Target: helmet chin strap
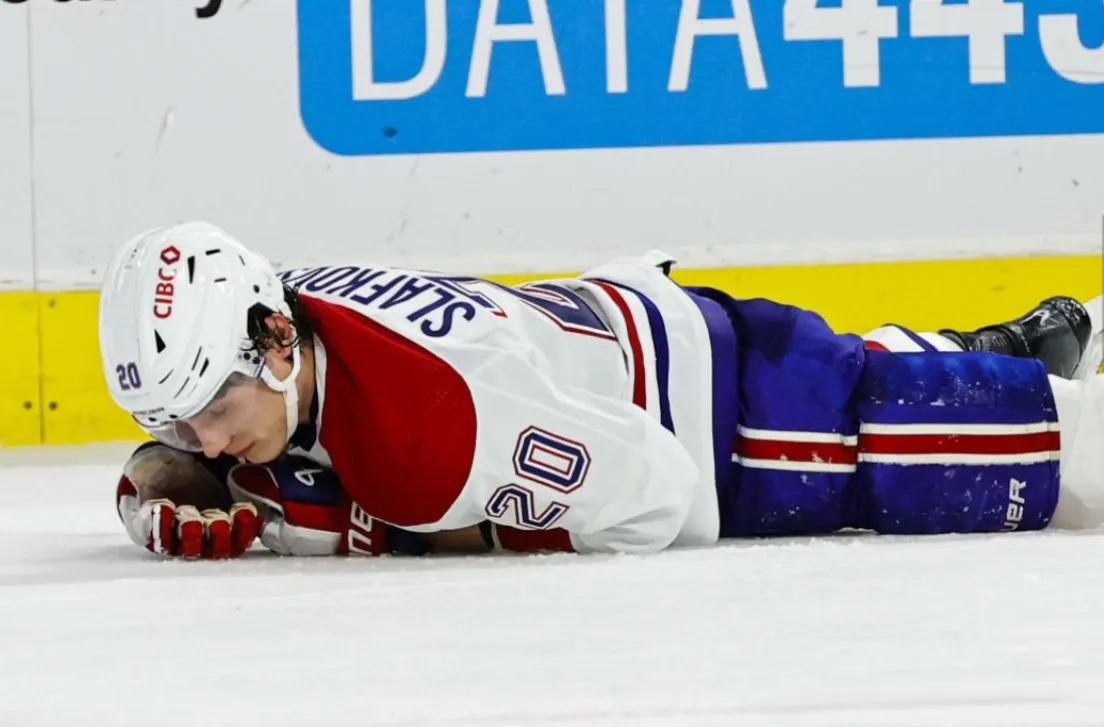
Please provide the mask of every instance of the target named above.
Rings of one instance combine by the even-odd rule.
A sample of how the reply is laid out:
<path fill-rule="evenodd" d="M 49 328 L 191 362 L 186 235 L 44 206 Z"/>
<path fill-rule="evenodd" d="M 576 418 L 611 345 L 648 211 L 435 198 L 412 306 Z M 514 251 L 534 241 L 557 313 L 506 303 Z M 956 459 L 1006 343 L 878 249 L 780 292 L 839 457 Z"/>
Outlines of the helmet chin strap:
<path fill-rule="evenodd" d="M 301 357 L 299 345 L 294 345 L 292 351 L 292 371 L 283 381 L 276 379 L 270 368 L 265 364 L 260 377 L 270 388 L 283 394 L 286 418 L 286 432 L 285 443 L 289 441 L 298 427 L 298 406 L 299 400 L 297 382 L 297 377 L 301 368 Z"/>

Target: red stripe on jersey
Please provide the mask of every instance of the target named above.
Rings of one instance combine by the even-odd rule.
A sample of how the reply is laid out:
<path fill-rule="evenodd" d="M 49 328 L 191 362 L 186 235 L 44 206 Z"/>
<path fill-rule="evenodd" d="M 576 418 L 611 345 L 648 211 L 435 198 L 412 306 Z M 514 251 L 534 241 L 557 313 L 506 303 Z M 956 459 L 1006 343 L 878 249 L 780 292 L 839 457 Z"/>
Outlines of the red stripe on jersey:
<path fill-rule="evenodd" d="M 1060 445 L 1059 432 L 1038 432 L 1026 434 L 973 434 L 941 433 L 919 434 L 864 433 L 860 438 L 860 446 L 863 453 L 891 455 L 902 454 L 1008 454 L 1030 454 L 1057 451 Z"/>
<path fill-rule="evenodd" d="M 505 550 L 522 552 L 545 551 L 553 551 L 574 552 L 569 533 L 565 530 L 560 528 L 544 530 L 525 530 L 495 525 L 495 535 L 501 548 Z"/>
<path fill-rule="evenodd" d="M 866 350 L 872 350 L 877 351 L 888 352 L 889 350 L 886 346 L 879 342 L 872 340 L 864 340 L 863 345 Z"/>
<path fill-rule="evenodd" d="M 597 281 L 591 281 L 603 289 L 620 311 L 625 321 L 633 362 L 633 401 L 639 408 L 646 408 L 647 401 L 643 350 L 633 316 L 627 304 L 621 294 L 611 285 Z"/>
<path fill-rule="evenodd" d="M 738 437 L 736 444 L 736 454 L 743 459 L 760 460 L 780 460 L 784 461 L 832 464 L 855 464 L 857 460 L 857 447 L 839 442 L 810 442 Z"/>

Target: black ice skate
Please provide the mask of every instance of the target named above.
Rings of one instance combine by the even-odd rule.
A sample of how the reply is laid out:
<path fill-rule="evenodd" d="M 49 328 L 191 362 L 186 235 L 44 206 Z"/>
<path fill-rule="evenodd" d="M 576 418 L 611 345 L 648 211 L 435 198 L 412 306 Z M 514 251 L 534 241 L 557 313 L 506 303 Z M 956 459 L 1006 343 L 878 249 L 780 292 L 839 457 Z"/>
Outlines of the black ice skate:
<path fill-rule="evenodd" d="M 1085 367 L 1091 365 L 1090 344 L 1094 334 L 1094 323 L 1085 305 L 1072 298 L 1061 296 L 1046 299 L 1025 315 L 1004 323 L 984 327 L 972 332 L 941 330 L 940 334 L 950 339 L 967 351 L 1000 353 L 1025 358 L 1036 358 L 1042 361 L 1048 373 L 1069 379 L 1081 376 Z"/>

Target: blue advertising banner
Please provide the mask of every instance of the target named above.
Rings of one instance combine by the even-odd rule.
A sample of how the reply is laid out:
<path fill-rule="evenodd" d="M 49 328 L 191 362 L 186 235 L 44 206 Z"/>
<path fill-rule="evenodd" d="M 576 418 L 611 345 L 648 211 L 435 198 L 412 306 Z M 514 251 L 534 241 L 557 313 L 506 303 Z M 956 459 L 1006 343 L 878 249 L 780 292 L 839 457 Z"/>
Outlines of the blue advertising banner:
<path fill-rule="evenodd" d="M 297 0 L 301 114 L 306 130 L 320 146 L 342 155 L 456 152 L 1062 134 L 1104 132 L 1104 2 L 1091 0 L 569 0 Z"/>

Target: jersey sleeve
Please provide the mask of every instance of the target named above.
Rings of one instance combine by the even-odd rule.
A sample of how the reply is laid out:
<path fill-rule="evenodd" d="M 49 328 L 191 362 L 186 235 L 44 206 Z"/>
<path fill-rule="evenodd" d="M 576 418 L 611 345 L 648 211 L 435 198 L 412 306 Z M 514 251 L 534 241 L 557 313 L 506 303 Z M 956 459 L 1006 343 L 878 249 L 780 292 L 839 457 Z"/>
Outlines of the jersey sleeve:
<path fill-rule="evenodd" d="M 628 401 L 555 384 L 519 352 L 504 352 L 487 361 L 470 385 L 480 421 L 472 477 L 447 520 L 458 515 L 465 524 L 481 516 L 511 531 L 510 541 L 549 545 L 551 530 L 566 532 L 572 550 L 580 552 L 653 552 L 667 547 L 677 536 L 689 510 L 700 470 L 680 442 L 651 414 Z"/>

